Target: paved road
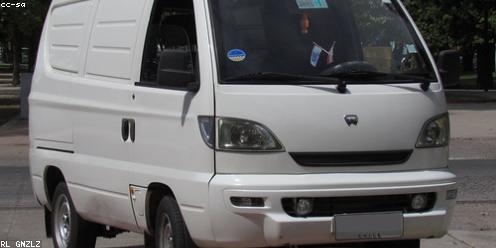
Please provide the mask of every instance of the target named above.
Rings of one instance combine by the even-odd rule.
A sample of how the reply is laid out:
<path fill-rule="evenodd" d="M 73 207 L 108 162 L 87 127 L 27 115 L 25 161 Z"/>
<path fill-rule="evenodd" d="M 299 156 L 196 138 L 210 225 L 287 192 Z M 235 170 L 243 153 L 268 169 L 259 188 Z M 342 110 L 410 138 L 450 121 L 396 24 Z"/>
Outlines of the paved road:
<path fill-rule="evenodd" d="M 460 159 L 464 160 L 471 159 L 496 159 L 496 103 L 488 103 L 486 104 L 453 104 L 449 105 L 450 118 L 451 122 L 451 131 L 450 158 L 455 159 Z"/>
<path fill-rule="evenodd" d="M 451 162 L 451 169 L 459 176 L 460 192 L 457 206 L 449 235 L 440 240 L 427 240 L 423 242 L 423 247 L 429 248 L 460 247 L 494 248 L 496 243 L 496 184 L 496 160 L 459 160 Z M 40 239 L 44 241 L 43 247 L 52 247 L 51 242 L 43 237 L 43 216 L 42 211 L 32 197 L 28 168 L 24 167 L 2 166 L 0 170 L 0 240 L 13 240 Z M 133 234 L 124 234 L 113 240 L 98 238 L 98 247 L 142 247 L 141 235 Z"/>

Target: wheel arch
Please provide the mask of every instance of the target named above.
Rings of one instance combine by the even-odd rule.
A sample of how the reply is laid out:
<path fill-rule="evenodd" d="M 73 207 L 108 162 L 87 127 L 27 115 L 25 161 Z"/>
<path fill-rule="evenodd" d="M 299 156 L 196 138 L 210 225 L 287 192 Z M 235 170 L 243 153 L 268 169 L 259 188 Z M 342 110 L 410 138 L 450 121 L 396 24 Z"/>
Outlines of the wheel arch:
<path fill-rule="evenodd" d="M 52 210 L 52 200 L 55 189 L 60 182 L 66 182 L 65 178 L 61 170 L 56 166 L 50 165 L 45 168 L 44 177 L 43 176 L 44 180 L 45 191 L 47 199 L 48 205 L 49 210 Z"/>
<path fill-rule="evenodd" d="M 51 216 L 53 211 L 52 206 L 53 195 L 57 186 L 61 182 L 66 182 L 62 172 L 57 166 L 49 165 L 45 167 L 43 178 L 43 182 L 45 190 L 45 193 L 47 201 L 47 205 L 44 206 L 45 231 L 46 237 L 52 237 L 53 234 L 51 228 L 52 223 L 51 222 L 52 217 Z"/>

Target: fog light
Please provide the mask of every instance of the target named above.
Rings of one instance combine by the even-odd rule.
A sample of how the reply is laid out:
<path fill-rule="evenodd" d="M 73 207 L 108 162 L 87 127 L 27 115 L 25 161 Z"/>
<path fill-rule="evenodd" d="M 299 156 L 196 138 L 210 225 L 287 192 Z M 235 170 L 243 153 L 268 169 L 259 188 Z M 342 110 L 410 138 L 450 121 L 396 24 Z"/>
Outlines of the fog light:
<path fill-rule="evenodd" d="M 306 216 L 310 214 L 313 210 L 313 199 L 305 198 L 299 198 L 298 200 L 297 198 L 295 205 L 295 209 L 296 215 L 301 216 Z"/>
<path fill-rule="evenodd" d="M 428 203 L 428 198 L 426 194 L 417 194 L 413 196 L 411 200 L 411 206 L 413 210 L 417 211 L 425 209 Z"/>
<path fill-rule="evenodd" d="M 265 204 L 263 198 L 253 197 L 231 197 L 231 202 L 234 206 L 241 207 L 264 207 Z"/>

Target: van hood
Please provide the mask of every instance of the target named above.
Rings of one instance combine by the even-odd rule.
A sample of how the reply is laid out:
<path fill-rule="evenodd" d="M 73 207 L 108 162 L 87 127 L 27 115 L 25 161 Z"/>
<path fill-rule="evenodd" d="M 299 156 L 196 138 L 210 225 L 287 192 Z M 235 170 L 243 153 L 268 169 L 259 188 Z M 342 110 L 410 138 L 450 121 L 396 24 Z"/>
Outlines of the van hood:
<path fill-rule="evenodd" d="M 281 85 L 218 85 L 216 92 L 216 116 L 241 118 L 261 123 L 270 129 L 284 146 L 286 152 L 276 153 L 238 153 L 216 152 L 218 172 L 240 173 L 291 173 L 330 172 L 419 169 L 430 167 L 442 167 L 447 165 L 447 148 L 415 149 L 415 145 L 424 123 L 432 117 L 447 112 L 444 94 L 440 85 L 436 83 L 431 85 L 431 90 L 425 92 L 420 89 L 419 84 L 397 85 L 349 85 L 347 94 L 338 93 L 335 86 Z M 354 153 L 405 151 L 412 152 L 407 162 L 397 165 L 377 164 L 373 166 L 323 166 L 313 167 L 299 165 L 290 155 L 297 153 L 319 153 L 354 154 Z M 427 157 L 420 161 L 418 156 Z"/>

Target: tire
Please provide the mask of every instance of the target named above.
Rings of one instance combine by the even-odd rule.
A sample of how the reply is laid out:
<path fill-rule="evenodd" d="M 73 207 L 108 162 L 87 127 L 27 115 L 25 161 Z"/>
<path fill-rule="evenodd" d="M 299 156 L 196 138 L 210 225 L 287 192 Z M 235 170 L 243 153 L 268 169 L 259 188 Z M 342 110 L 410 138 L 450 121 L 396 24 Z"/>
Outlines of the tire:
<path fill-rule="evenodd" d="M 58 184 L 54 192 L 52 204 L 52 236 L 55 248 L 94 248 L 96 241 L 96 228 L 95 224 L 83 220 L 76 211 L 66 185 L 64 182 Z"/>
<path fill-rule="evenodd" d="M 156 247 L 155 242 L 155 236 L 149 234 L 145 232 L 144 235 L 144 247 L 147 248 L 154 248 Z"/>
<path fill-rule="evenodd" d="M 155 239 L 155 248 L 193 248 L 197 247 L 192 240 L 182 217 L 176 200 L 170 196 L 165 196 L 161 200 L 156 212 L 154 233 Z"/>

